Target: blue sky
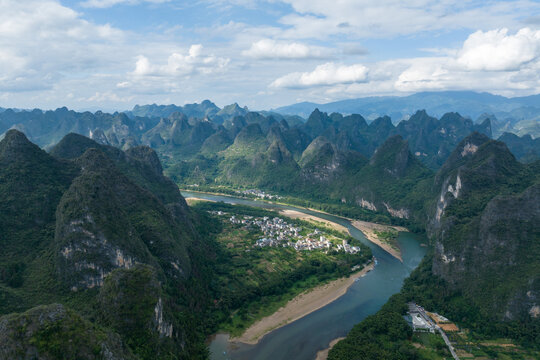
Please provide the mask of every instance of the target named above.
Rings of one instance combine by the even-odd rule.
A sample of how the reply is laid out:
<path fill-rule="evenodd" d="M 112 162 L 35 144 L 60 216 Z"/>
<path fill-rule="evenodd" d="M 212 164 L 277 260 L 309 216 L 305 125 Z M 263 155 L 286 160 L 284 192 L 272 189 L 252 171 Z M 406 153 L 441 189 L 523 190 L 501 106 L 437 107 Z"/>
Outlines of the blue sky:
<path fill-rule="evenodd" d="M 420 91 L 463 90 L 486 91 L 510 97 L 540 93 L 540 2 L 528 0 L 507 1 L 399 0 L 202 0 L 184 1 L 162 0 L 0 0 L 0 107 L 53 108 L 65 105 L 73 109 L 129 110 L 136 103 L 184 104 L 209 99 L 221 106 L 235 102 L 253 109 L 268 109 L 300 101 L 326 102 L 350 98 L 379 95 L 405 95 Z"/>

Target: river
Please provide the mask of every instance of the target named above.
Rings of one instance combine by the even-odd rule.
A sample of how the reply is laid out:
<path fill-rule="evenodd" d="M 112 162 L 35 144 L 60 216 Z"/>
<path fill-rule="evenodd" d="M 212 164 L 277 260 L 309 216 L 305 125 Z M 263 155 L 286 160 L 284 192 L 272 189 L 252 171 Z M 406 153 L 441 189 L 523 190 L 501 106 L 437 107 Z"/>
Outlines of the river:
<path fill-rule="evenodd" d="M 353 284 L 344 296 L 322 308 L 292 323 L 278 329 L 266 335 L 256 345 L 234 344 L 229 343 L 227 334 L 217 334 L 210 344 L 211 360 L 224 360 L 228 359 L 249 360 L 253 359 L 262 360 L 313 360 L 319 350 L 325 349 L 333 339 L 345 336 L 355 324 L 379 310 L 392 294 L 399 292 L 404 280 L 418 265 L 426 253 L 426 247 L 419 245 L 426 239 L 411 233 L 399 233 L 398 242 L 402 252 L 403 264 L 378 246 L 367 240 L 360 231 L 352 226 L 349 220 L 335 216 L 295 207 L 239 198 L 192 192 L 181 192 L 186 197 L 193 197 L 229 203 L 241 204 L 277 210 L 290 209 L 317 216 L 340 224 L 348 228 L 351 235 L 370 247 L 377 260 L 377 264 L 374 270 L 368 273 Z"/>

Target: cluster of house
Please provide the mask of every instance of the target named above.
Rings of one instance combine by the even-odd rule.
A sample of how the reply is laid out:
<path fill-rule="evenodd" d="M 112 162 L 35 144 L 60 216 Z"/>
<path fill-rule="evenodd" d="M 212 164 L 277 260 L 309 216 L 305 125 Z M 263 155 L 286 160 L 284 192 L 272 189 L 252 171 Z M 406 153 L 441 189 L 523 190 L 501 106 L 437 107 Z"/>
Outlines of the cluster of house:
<path fill-rule="evenodd" d="M 433 333 L 441 329 L 448 332 L 454 332 L 459 331 L 458 327 L 453 323 L 442 315 L 432 312 L 427 311 L 421 306 L 412 302 L 408 304 L 408 315 L 410 323 L 414 331 L 420 331 L 429 332 Z"/>
<path fill-rule="evenodd" d="M 251 216 L 245 216 L 241 219 L 233 215 L 229 220 L 232 224 L 241 224 L 248 227 L 257 227 L 263 232 L 264 236 L 256 241 L 255 246 L 262 247 L 272 246 L 293 247 L 296 251 L 307 250 L 332 250 L 334 246 L 330 240 L 326 238 L 322 232 L 317 229 L 305 236 L 301 234 L 302 228 L 288 223 L 281 218 L 276 217 L 272 218 L 269 217 L 255 218 Z M 359 252 L 361 248 L 354 246 L 350 246 L 344 239 L 342 244 L 337 244 L 336 250 L 354 254 Z"/>
<path fill-rule="evenodd" d="M 261 190 L 255 189 L 247 189 L 249 190 L 237 191 L 237 193 L 246 196 L 253 196 L 257 197 L 261 199 L 274 200 L 278 200 L 282 198 L 281 196 L 276 195 L 267 193 Z"/>
<path fill-rule="evenodd" d="M 408 314 L 406 317 L 415 332 L 429 332 L 434 333 L 438 331 L 442 337 L 454 360 L 460 360 L 460 359 L 455 350 L 446 333 L 447 332 L 458 332 L 459 330 L 457 326 L 445 317 L 436 313 L 426 311 L 424 308 L 413 302 L 408 302 Z"/>

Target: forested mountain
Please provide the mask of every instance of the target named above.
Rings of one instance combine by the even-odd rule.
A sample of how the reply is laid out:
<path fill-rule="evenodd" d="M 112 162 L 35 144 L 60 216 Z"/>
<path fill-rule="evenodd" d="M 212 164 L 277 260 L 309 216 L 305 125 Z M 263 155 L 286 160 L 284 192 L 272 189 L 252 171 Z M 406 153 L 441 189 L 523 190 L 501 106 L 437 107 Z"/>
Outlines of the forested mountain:
<path fill-rule="evenodd" d="M 529 347 L 537 348 L 540 343 L 540 277 L 540 241 L 540 162 L 525 165 L 519 163 L 502 142 L 491 140 L 480 133 L 473 133 L 461 142 L 434 176 L 416 186 L 416 193 L 423 188 L 425 194 L 422 213 L 426 215 L 423 223 L 433 243 L 433 250 L 407 280 L 400 294 L 395 296 L 377 313 L 355 327 L 344 341 L 339 343 L 331 350 L 329 359 L 358 359 L 389 358 L 412 359 L 424 358 L 421 351 L 410 344 L 411 334 L 402 317 L 406 310 L 406 301 L 414 301 L 431 310 L 441 313 L 482 336 L 510 338 Z"/>
<path fill-rule="evenodd" d="M 520 137 L 512 133 L 505 132 L 498 139 L 506 144 L 510 150 L 518 160 L 525 163 L 532 162 L 536 160 L 540 159 L 540 138 L 533 139 L 529 134 L 524 135 Z"/>
<path fill-rule="evenodd" d="M 71 132 L 87 136 L 101 143 L 127 149 L 134 146 L 147 145 L 157 149 L 162 159 L 172 156 L 176 158 L 189 158 L 200 152 L 212 153 L 231 144 L 242 128 L 251 123 L 258 123 L 265 136 L 272 129 L 272 134 L 278 136 L 274 125 L 278 124 L 282 132 L 281 136 L 284 143 L 297 160 L 302 151 L 317 137 L 322 135 L 342 151 L 355 150 L 368 158 L 390 136 L 397 134 L 408 140 L 411 152 L 430 168 L 437 169 L 463 137 L 474 131 L 482 132 L 490 137 L 500 137 L 504 131 L 518 134 L 524 139 L 518 141 L 506 135 L 502 139 L 518 145 L 510 147 L 519 159 L 525 161 L 533 161 L 539 156 L 534 143 L 522 137 L 527 134 L 532 134 L 531 140 L 537 136 L 538 119 L 534 117 L 534 110 L 523 110 L 519 118 L 521 122 L 482 113 L 476 123 L 456 112 L 441 113 L 440 119 L 427 114 L 437 114 L 441 111 L 424 111 L 410 110 L 410 116 L 394 125 L 400 118 L 386 116 L 368 117 L 370 121 L 358 114 L 348 115 L 321 112 L 317 108 L 308 114 L 306 121 L 297 117 L 281 115 L 275 112 L 251 112 L 235 103 L 221 109 L 206 99 L 201 104 L 173 105 L 153 105 L 135 106 L 133 110 L 123 113 L 108 114 L 99 111 L 95 113 L 86 112 L 80 113 L 61 108 L 54 111 L 42 111 L 38 109 L 27 111 L 8 109 L 0 113 L 0 134 L 12 128 L 25 132 L 30 139 L 42 147 L 47 148 L 57 143 L 62 137 Z M 417 98 L 429 100 L 431 95 L 427 94 L 423 97 L 418 94 Z"/>
<path fill-rule="evenodd" d="M 182 113 L 189 117 L 202 118 L 215 116 L 221 109 L 209 100 L 205 100 L 198 104 L 197 103 L 191 104 L 187 104 L 183 106 L 177 106 L 173 104 L 169 105 L 158 105 L 154 104 L 150 105 L 141 105 L 143 106 L 136 105 L 131 111 L 125 112 L 129 117 L 135 117 L 165 118 L 176 112 Z"/>
<path fill-rule="evenodd" d="M 525 166 L 516 160 L 504 143 L 491 140 L 478 134 L 473 134 L 461 142 L 435 177 L 434 186 L 438 191 L 436 204 L 429 212 L 428 231 L 436 241 L 432 267 L 434 275 L 442 277 L 451 289 L 457 289 L 466 297 L 472 300 L 482 311 L 481 315 L 496 320 L 512 320 L 535 316 L 534 309 L 540 298 L 540 280 L 537 275 L 540 270 L 540 245 L 538 241 L 540 232 L 540 197 L 540 162 Z"/>
<path fill-rule="evenodd" d="M 305 122 L 291 124 L 280 115 L 251 112 L 234 104 L 221 110 L 208 100 L 200 104 L 190 104 L 183 107 L 153 105 L 144 107 L 136 107 L 130 114 L 78 113 L 63 108 L 45 112 L 35 110 L 31 112 L 7 110 L 0 114 L 0 132 L 9 128 L 23 129 L 41 146 L 50 147 L 70 131 L 88 136 L 98 143 L 128 150 L 141 144 L 154 148 L 165 165 L 165 172 L 178 184 L 205 187 L 223 185 L 229 187 L 256 187 L 299 198 L 363 208 L 411 220 L 426 199 L 413 196 L 412 184 L 423 181 L 430 172 L 438 169 L 462 139 L 474 131 L 492 136 L 491 118 L 487 117 L 479 125 L 455 112 L 444 114 L 439 120 L 422 109 L 395 126 L 387 115 L 368 122 L 359 114 L 344 116 L 338 113 L 328 114 L 315 109 Z M 537 139 L 506 134 L 501 137 L 522 162 L 532 162 L 540 156 Z M 396 160 L 406 171 L 395 169 L 400 181 L 388 181 L 387 172 L 376 168 L 381 164 L 382 154 L 375 154 L 380 147 L 383 154 L 390 149 L 401 154 Z M 153 117 L 170 113 L 167 117 Z M 386 141 L 393 138 L 393 146 Z M 138 117 L 137 114 L 151 117 Z"/>
<path fill-rule="evenodd" d="M 19 131 L 11 129 L 0 143 L 0 229 L 0 244 L 3 250 L 0 256 L 0 314 L 27 311 L 22 314 L 1 317 L 0 358 L 15 358 L 19 353 L 38 354 L 47 358 L 67 357 L 74 358 L 166 358 L 174 353 L 174 358 L 203 356 L 205 352 L 201 331 L 203 314 L 199 312 L 209 297 L 202 295 L 208 290 L 204 272 L 202 234 L 196 230 L 195 218 L 175 185 L 163 176 L 161 166 L 154 151 L 145 147 L 133 147 L 127 153 L 110 146 L 101 145 L 80 135 L 69 134 L 48 154 L 32 143 Z"/>

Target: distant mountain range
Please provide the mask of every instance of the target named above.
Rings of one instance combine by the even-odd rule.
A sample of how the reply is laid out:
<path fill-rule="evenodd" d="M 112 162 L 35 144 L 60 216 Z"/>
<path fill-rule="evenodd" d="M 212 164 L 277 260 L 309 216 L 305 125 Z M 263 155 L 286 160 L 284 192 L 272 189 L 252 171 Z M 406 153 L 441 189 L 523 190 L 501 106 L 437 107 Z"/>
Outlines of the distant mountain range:
<path fill-rule="evenodd" d="M 147 145 L 157 149 L 162 159 L 174 158 L 187 159 L 200 151 L 207 154 L 223 150 L 232 144 L 243 128 L 250 124 L 259 124 L 262 135 L 277 138 L 284 137 L 279 142 L 298 160 L 311 141 L 322 135 L 340 151 L 356 151 L 368 158 L 391 135 L 400 135 L 409 142 L 410 149 L 416 157 L 431 168 L 439 168 L 458 141 L 473 131 L 479 131 L 490 137 L 501 137 L 521 161 L 533 161 L 540 156 L 540 140 L 528 134 L 521 137 L 511 133 L 499 136 L 493 127 L 494 117 L 485 116 L 477 123 L 454 112 L 444 114 L 439 120 L 425 111 L 418 111 L 395 126 L 387 115 L 369 122 L 360 115 L 344 116 L 338 113 L 328 114 L 315 109 L 306 120 L 293 116 L 283 116 L 275 113 L 261 112 L 251 112 L 234 104 L 220 109 L 208 100 L 200 104 L 192 104 L 181 107 L 171 105 L 165 106 L 151 105 L 135 107 L 133 111 L 125 113 L 76 112 L 63 107 L 51 112 L 37 109 L 30 111 L 15 111 L 9 108 L 0 113 L 0 134 L 10 129 L 16 129 L 23 132 L 33 141 L 42 147 L 49 148 L 71 132 L 87 136 L 103 144 L 115 146 L 124 149 L 139 145 Z M 276 139 L 268 139 L 270 144 Z"/>
<path fill-rule="evenodd" d="M 499 136 L 505 131 L 522 135 L 529 133 L 536 137 L 540 136 L 540 95 L 536 95 L 524 97 L 507 98 L 503 96 L 467 91 L 448 91 L 444 92 L 424 92 L 402 97 L 394 96 L 369 97 L 345 100 L 322 104 L 303 102 L 278 108 L 273 111 L 281 114 L 296 115 L 307 117 L 315 109 L 329 113 L 360 114 L 369 120 L 386 115 L 390 116 L 394 123 L 407 118 L 420 109 L 424 109 L 433 116 L 439 117 L 449 112 L 457 112 L 464 116 L 481 122 L 486 115 L 491 118 L 495 137 Z"/>

